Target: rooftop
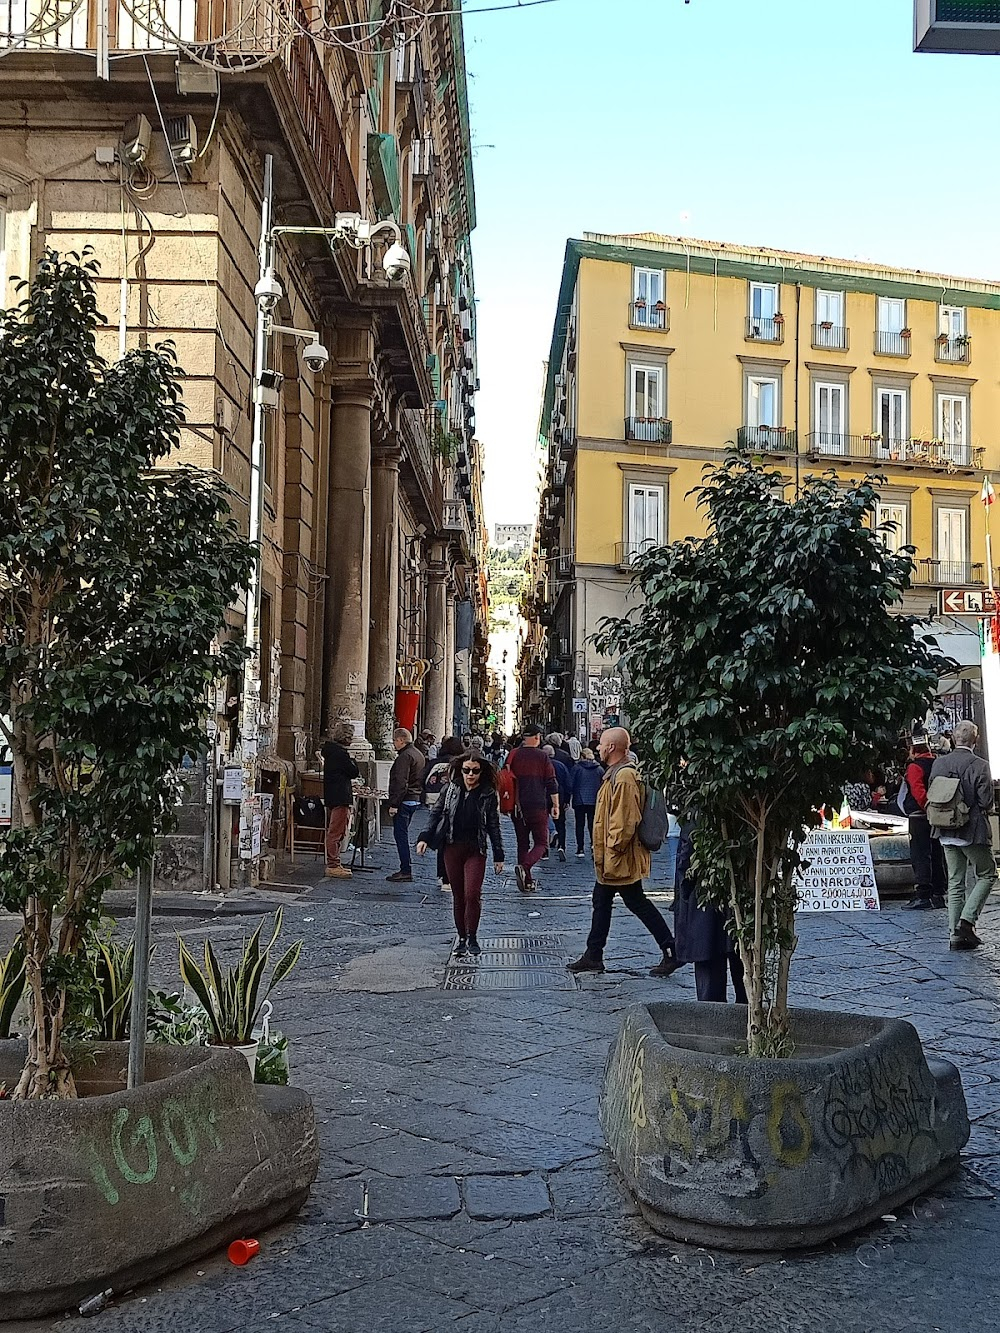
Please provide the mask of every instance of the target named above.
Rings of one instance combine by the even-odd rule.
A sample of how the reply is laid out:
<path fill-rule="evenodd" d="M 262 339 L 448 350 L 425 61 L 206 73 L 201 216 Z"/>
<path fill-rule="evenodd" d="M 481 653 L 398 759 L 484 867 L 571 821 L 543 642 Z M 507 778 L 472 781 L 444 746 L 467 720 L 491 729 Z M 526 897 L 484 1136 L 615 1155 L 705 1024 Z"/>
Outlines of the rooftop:
<path fill-rule="evenodd" d="M 1000 295 L 1000 282 L 896 266 L 858 259 L 848 259 L 748 245 L 648 232 L 613 234 L 585 231 L 582 238 L 587 242 L 626 249 L 660 250 L 670 254 L 682 254 L 700 258 L 718 259 L 782 268 L 802 268 L 870 279 L 894 280 L 952 289 L 959 287 L 967 290 Z"/>

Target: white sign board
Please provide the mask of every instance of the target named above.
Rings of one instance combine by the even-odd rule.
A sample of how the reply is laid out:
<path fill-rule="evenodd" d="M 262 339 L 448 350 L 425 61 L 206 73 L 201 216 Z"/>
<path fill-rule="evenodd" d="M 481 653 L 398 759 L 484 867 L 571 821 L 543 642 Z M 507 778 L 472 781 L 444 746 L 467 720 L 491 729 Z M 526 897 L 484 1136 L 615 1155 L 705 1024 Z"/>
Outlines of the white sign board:
<path fill-rule="evenodd" d="M 10 827 L 12 820 L 12 766 L 5 764 L 0 766 L 0 827 Z"/>
<path fill-rule="evenodd" d="M 876 884 L 869 837 L 863 830 L 816 830 L 810 833 L 801 849 L 802 858 L 810 865 L 797 879 L 798 911 L 841 911 L 880 910 L 880 901 Z"/>
<path fill-rule="evenodd" d="M 222 798 L 224 802 L 239 804 L 242 798 L 244 771 L 242 767 L 225 767 L 223 774 L 223 781 Z"/>
<path fill-rule="evenodd" d="M 574 713 L 585 714 L 588 710 L 588 703 L 587 699 L 580 697 L 575 697 L 573 703 L 573 709 Z"/>

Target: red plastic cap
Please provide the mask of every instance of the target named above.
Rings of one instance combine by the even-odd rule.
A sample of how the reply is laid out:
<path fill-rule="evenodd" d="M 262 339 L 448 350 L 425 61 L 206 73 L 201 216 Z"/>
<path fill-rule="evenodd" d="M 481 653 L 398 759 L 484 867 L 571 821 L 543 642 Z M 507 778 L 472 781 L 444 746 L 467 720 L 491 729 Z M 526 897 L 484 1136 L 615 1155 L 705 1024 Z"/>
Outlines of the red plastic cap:
<path fill-rule="evenodd" d="M 243 1266 L 260 1251 L 260 1242 L 255 1239 L 241 1239 L 232 1242 L 228 1248 L 228 1257 L 231 1263 L 237 1266 Z"/>

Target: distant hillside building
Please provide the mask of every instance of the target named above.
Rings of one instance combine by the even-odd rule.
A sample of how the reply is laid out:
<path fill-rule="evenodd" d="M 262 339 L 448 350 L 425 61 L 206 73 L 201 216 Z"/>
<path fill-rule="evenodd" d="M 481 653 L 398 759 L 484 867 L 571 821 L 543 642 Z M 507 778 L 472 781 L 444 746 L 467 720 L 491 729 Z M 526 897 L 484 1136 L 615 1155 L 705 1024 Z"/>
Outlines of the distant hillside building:
<path fill-rule="evenodd" d="M 495 546 L 502 549 L 507 549 L 518 556 L 528 549 L 532 540 L 533 524 L 495 524 L 494 529 L 494 536 Z"/>

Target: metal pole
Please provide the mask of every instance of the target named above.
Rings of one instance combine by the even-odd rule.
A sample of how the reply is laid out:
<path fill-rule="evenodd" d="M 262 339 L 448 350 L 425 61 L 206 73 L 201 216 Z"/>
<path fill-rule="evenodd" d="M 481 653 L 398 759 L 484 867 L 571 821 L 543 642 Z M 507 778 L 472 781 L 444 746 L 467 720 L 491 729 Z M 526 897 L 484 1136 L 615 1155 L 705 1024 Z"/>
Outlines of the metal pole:
<path fill-rule="evenodd" d="M 96 73 L 99 80 L 110 81 L 110 56 L 109 52 L 110 32 L 110 0 L 98 0 L 96 19 Z"/>
<path fill-rule="evenodd" d="M 253 424 L 251 452 L 248 537 L 256 552 L 248 586 L 245 619 L 245 642 L 247 654 L 244 670 L 241 734 L 243 773 L 240 825 L 240 858 L 244 861 L 252 860 L 251 839 L 255 807 L 259 737 L 260 649 L 259 630 L 262 566 L 263 482 L 262 476 L 265 426 L 265 409 L 261 389 L 261 377 L 267 366 L 268 330 L 268 312 L 257 303 L 253 395 Z M 261 278 L 272 265 L 272 200 L 273 158 L 268 154 L 264 161 L 260 240 L 258 253 Z"/>
<path fill-rule="evenodd" d="M 142 1085 L 145 1079 L 145 1061 L 152 897 L 153 859 L 143 861 L 138 874 L 134 940 L 133 985 L 131 1000 L 130 1031 L 127 1086 L 132 1089 Z"/>

